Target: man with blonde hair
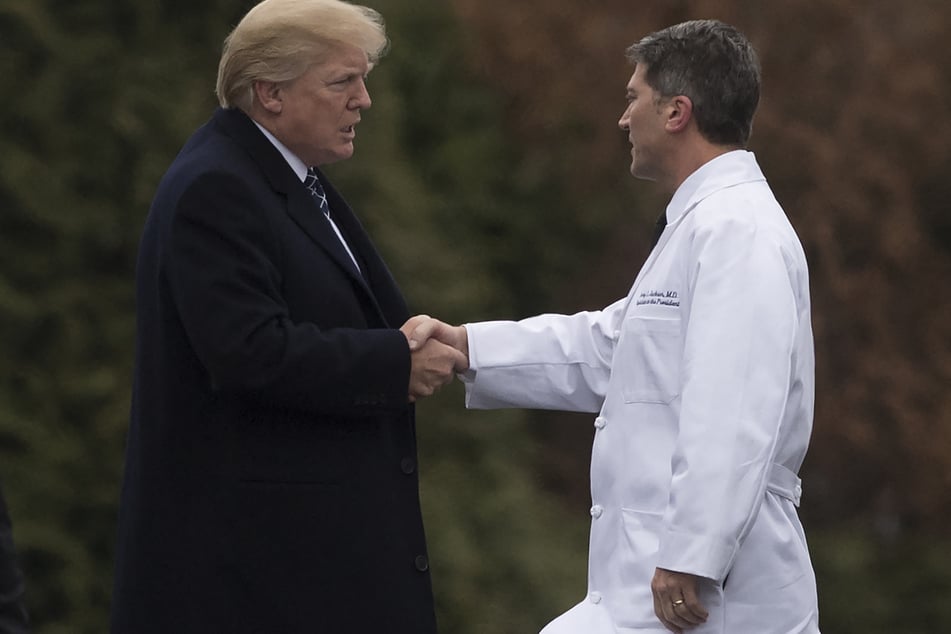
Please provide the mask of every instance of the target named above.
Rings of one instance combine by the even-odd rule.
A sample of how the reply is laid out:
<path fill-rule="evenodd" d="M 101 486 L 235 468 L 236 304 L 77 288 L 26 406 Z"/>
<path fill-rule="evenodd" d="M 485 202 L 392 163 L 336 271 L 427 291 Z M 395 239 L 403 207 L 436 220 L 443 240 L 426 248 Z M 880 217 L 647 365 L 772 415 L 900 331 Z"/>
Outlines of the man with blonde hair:
<path fill-rule="evenodd" d="M 436 631 L 429 567 L 419 503 L 413 402 L 451 380 L 453 367 L 464 361 L 456 350 L 436 341 L 411 353 L 406 336 L 415 324 L 391 275 L 354 213 L 318 167 L 351 157 L 361 112 L 371 106 L 365 78 L 388 44 L 381 18 L 374 10 L 334 0 L 266 0 L 251 9 L 225 41 L 216 88 L 222 108 L 188 140 L 160 183 L 143 231 L 137 267 L 137 345 L 130 427 L 120 511 L 112 624 L 113 634 L 350 633 L 430 634 Z"/>

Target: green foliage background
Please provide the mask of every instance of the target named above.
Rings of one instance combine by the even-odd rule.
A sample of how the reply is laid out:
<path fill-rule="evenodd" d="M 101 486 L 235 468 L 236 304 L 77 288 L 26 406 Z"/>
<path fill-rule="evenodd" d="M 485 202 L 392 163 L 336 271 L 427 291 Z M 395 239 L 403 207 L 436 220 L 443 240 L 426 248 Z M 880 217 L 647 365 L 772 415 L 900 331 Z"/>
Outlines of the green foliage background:
<path fill-rule="evenodd" d="M 127 422 L 134 329 L 133 272 L 138 235 L 156 184 L 184 140 L 214 109 L 213 81 L 222 38 L 252 4 L 249 0 L 0 0 L 0 71 L 6 90 L 0 105 L 0 472 L 28 585 L 28 601 L 38 634 L 93 634 L 107 631 L 116 510 Z M 415 309 L 455 322 L 597 308 L 624 293 L 646 247 L 642 236 L 622 237 L 625 247 L 605 253 L 598 246 L 630 227 L 648 226 L 658 207 L 628 182 L 625 149 L 617 152 L 617 173 L 600 174 L 605 193 L 581 201 L 564 179 L 571 166 L 571 141 L 588 133 L 581 120 L 534 144 L 523 143 L 511 126 L 511 97 L 485 79 L 468 54 L 475 42 L 450 4 L 440 0 L 367 2 L 385 15 L 394 47 L 369 80 L 374 104 L 359 128 L 356 157 L 329 170 L 375 238 Z M 461 388 L 455 384 L 419 406 L 422 487 L 441 627 L 448 634 L 533 632 L 584 595 L 586 574 L 588 417 L 524 412 L 465 412 Z M 824 632 L 912 633 L 940 631 L 951 619 L 948 541 L 882 540 L 875 531 L 826 518 L 810 531 L 820 584 Z M 567 112 L 580 105 L 551 103 Z"/>
<path fill-rule="evenodd" d="M 157 181 L 185 138 L 212 113 L 214 72 L 223 37 L 248 7 L 248 2 L 79 2 L 3 0 L 0 6 L 0 72 L 11 88 L 0 106 L 0 342 L 0 473 L 11 511 L 37 633 L 106 632 L 116 509 L 127 420 L 134 329 L 133 272 L 138 235 Z M 537 175 L 511 173 L 518 160 L 499 127 L 499 98 L 466 74 L 459 28 L 442 2 L 375 4 L 387 18 L 394 48 L 370 80 L 375 104 L 361 127 L 357 159 L 334 168 L 335 178 L 376 237 L 415 309 L 455 319 L 511 314 L 544 291 L 523 292 L 515 282 L 535 275 L 519 263 L 530 258 L 542 267 L 553 258 L 519 218 L 529 216 L 552 198 Z M 468 415 L 461 410 L 462 391 L 455 387 L 420 407 L 423 490 L 444 631 L 529 631 L 584 593 L 584 523 L 565 526 L 556 499 L 538 492 L 524 414 Z"/>

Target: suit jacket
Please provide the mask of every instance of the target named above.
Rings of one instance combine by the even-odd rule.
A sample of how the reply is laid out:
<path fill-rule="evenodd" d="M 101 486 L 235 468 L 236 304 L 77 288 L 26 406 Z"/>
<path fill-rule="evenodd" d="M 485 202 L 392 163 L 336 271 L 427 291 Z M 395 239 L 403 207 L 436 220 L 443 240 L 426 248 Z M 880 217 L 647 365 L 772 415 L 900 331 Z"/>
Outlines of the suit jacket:
<path fill-rule="evenodd" d="M 334 232 L 286 161 L 247 116 L 238 110 L 220 110 L 189 139 L 161 182 L 143 231 L 137 266 L 137 348 L 129 434 L 120 509 L 112 623 L 113 633 L 390 633 L 422 634 L 436 631 L 430 577 L 418 496 L 414 411 L 407 401 L 411 354 L 399 329 L 409 312 L 393 278 L 350 209 L 326 178 L 322 179 L 334 217 L 364 272 L 357 273 Z"/>

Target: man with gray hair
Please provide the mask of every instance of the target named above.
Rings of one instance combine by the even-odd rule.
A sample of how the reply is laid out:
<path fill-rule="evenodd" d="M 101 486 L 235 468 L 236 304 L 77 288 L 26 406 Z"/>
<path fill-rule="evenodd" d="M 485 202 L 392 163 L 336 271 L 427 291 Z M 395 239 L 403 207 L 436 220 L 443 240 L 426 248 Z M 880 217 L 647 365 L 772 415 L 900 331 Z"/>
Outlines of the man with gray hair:
<path fill-rule="evenodd" d="M 703 634 L 818 634 L 816 584 L 797 508 L 802 491 L 798 475 L 811 435 L 814 394 L 814 359 L 807 266 L 800 242 L 746 145 L 760 93 L 760 68 L 752 46 L 736 29 L 714 20 L 683 23 L 645 37 L 627 50 L 635 69 L 627 87 L 627 106 L 618 124 L 632 143 L 630 171 L 635 177 L 656 182 L 672 199 L 658 221 L 655 245 L 626 297 L 600 311 L 451 326 L 433 319 L 421 323 L 411 336 L 411 346 L 437 338 L 466 353 L 467 406 L 475 408 L 523 407 L 597 412 L 591 466 L 592 516 L 587 597 L 546 627 L 542 634 L 690 633 Z"/>
<path fill-rule="evenodd" d="M 436 630 L 430 574 L 419 502 L 413 402 L 450 381 L 463 355 L 438 341 L 411 352 L 407 337 L 415 323 L 394 280 L 354 213 L 318 167 L 351 157 L 360 114 L 371 105 L 365 78 L 388 44 L 381 17 L 371 9 L 335 0 L 265 0 L 251 9 L 226 39 L 216 87 L 221 107 L 187 142 L 160 183 L 144 227 L 137 266 L 137 346 L 131 416 L 119 521 L 112 622 L 113 634 L 312 634 L 316 632 L 359 634 L 434 634 Z"/>

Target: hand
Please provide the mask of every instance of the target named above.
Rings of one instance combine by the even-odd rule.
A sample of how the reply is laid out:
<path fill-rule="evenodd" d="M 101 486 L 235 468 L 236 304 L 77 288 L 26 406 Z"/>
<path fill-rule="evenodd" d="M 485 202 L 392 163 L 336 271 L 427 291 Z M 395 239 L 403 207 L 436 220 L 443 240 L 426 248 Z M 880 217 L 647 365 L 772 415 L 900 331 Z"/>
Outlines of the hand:
<path fill-rule="evenodd" d="M 457 367 L 469 365 L 464 355 L 454 348 L 434 339 L 413 345 L 410 335 L 419 324 L 431 319 L 425 315 L 419 315 L 408 320 L 400 329 L 407 338 L 411 348 L 411 369 L 408 400 L 414 403 L 418 398 L 429 396 L 453 379 Z"/>
<path fill-rule="evenodd" d="M 441 321 L 427 316 L 416 316 L 406 323 L 414 322 L 414 328 L 408 336 L 410 349 L 413 350 L 425 344 L 430 340 L 434 339 L 452 347 L 459 351 L 464 356 L 464 362 L 455 367 L 455 372 L 463 372 L 469 369 L 468 346 L 468 333 L 464 326 L 452 326 Z"/>
<path fill-rule="evenodd" d="M 666 628 L 676 634 L 682 634 L 685 629 L 689 629 L 705 623 L 709 613 L 699 601 L 697 593 L 697 582 L 703 578 L 694 575 L 657 568 L 651 584 L 654 601 L 654 612 Z"/>
<path fill-rule="evenodd" d="M 400 328 L 400 330 L 404 335 L 409 343 L 412 350 L 413 348 L 413 342 L 411 339 L 414 331 L 419 325 L 424 323 L 433 319 L 429 315 L 421 314 L 409 318 Z"/>

